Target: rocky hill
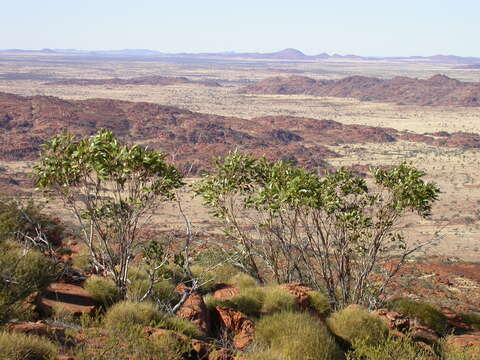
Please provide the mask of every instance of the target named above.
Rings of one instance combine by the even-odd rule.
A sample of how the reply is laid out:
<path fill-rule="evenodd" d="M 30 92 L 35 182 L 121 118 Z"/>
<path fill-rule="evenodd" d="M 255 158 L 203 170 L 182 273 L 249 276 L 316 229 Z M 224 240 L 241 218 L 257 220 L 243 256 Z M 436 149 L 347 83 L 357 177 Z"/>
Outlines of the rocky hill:
<path fill-rule="evenodd" d="M 239 92 L 254 94 L 303 94 L 328 97 L 355 98 L 364 101 L 390 102 L 400 104 L 440 106 L 462 106 L 473 107 L 480 106 L 480 83 L 474 83 L 462 82 L 443 75 L 436 75 L 426 80 L 404 77 L 396 77 L 388 80 L 361 76 L 352 76 L 337 80 L 318 80 L 301 76 L 279 77 L 268 78 L 243 88 Z"/>
<path fill-rule="evenodd" d="M 235 149 L 259 156 L 264 155 L 272 159 L 290 159 L 310 168 L 324 169 L 327 165 L 324 160 L 339 155 L 330 147 L 344 144 L 363 143 L 383 143 L 403 140 L 452 147 L 480 148 L 480 138 L 479 134 L 457 133 L 416 134 L 392 129 L 357 125 L 346 125 L 330 120 L 320 120 L 287 116 L 271 116 L 252 119 L 246 119 L 198 113 L 173 107 L 150 103 L 121 101 L 108 99 L 66 100 L 49 96 L 26 97 L 0 92 L 0 160 L 19 160 L 34 159 L 38 157 L 40 145 L 53 136 L 66 131 L 82 136 L 91 135 L 101 128 L 111 129 L 125 141 L 136 142 L 169 152 L 178 164 L 196 171 L 207 168 L 213 156 L 220 156 Z"/>
<path fill-rule="evenodd" d="M 47 83 L 47 85 L 74 85 L 78 86 L 101 85 L 151 85 L 162 86 L 180 84 L 196 84 L 208 86 L 221 86 L 220 84 L 214 81 L 198 81 L 189 79 L 185 77 L 169 77 L 152 75 L 154 76 L 148 76 L 129 78 L 118 78 L 96 79 L 68 79 L 55 81 Z"/>

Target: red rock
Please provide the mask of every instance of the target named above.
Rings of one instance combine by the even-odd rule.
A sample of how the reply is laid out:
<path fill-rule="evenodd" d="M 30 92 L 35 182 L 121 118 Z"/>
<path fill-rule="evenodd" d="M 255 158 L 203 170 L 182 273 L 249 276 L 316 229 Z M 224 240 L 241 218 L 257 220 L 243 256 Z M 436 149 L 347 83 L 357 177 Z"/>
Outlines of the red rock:
<path fill-rule="evenodd" d="M 197 293 L 192 293 L 181 307 L 176 314 L 180 318 L 188 320 L 195 324 L 199 328 L 203 335 L 207 335 L 210 333 L 211 325 L 210 314 L 203 300 L 203 297 Z M 187 287 L 183 284 L 179 284 L 175 290 L 178 294 L 183 294 Z"/>
<path fill-rule="evenodd" d="M 228 284 L 220 284 L 216 287 L 218 289 L 213 292 L 213 297 L 220 300 L 229 300 L 235 296 L 239 295 L 239 291 L 234 285 Z"/>
<path fill-rule="evenodd" d="M 281 285 L 281 286 L 293 295 L 297 304 L 303 309 L 307 309 L 310 308 L 310 304 L 308 294 L 310 292 L 314 290 L 304 285 L 303 285 L 299 282 L 292 282 L 294 283 L 289 283 Z"/>
<path fill-rule="evenodd" d="M 82 314 L 88 314 L 93 315 L 96 309 L 96 304 L 92 297 L 86 290 L 79 286 L 63 283 L 53 283 L 48 286 L 44 295 L 39 300 L 39 308 L 43 313 L 51 314 L 55 308 L 62 308 L 72 313 L 73 315 L 78 316 Z"/>
<path fill-rule="evenodd" d="M 469 347 L 480 346 L 480 332 L 471 332 L 473 333 L 469 333 L 461 335 L 451 336 L 447 337 L 447 342 L 454 345 L 462 347 Z"/>
<path fill-rule="evenodd" d="M 472 326 L 461 319 L 455 311 L 451 309 L 446 307 L 442 307 L 441 310 L 447 319 L 447 321 L 448 325 L 456 329 L 467 330 L 472 330 Z"/>
<path fill-rule="evenodd" d="M 52 326 L 42 321 L 36 322 L 30 322 L 12 323 L 7 325 L 7 331 L 15 333 L 22 333 L 31 335 L 35 335 L 45 337 L 56 340 L 65 338 L 65 328 Z"/>
<path fill-rule="evenodd" d="M 226 330 L 235 334 L 233 339 L 235 348 L 239 350 L 243 350 L 249 345 L 253 342 L 253 338 L 255 330 L 254 323 L 244 314 L 240 312 L 233 309 L 220 307 L 215 307 L 218 313 L 220 318 L 222 327 L 226 329 Z"/>

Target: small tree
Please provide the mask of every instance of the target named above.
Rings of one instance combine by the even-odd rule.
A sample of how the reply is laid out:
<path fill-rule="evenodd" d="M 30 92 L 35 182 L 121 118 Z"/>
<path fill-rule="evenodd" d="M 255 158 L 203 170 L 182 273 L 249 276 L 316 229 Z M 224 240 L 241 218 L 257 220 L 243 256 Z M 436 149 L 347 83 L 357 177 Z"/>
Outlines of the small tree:
<path fill-rule="evenodd" d="M 93 264 L 97 271 L 109 273 L 113 276 L 122 298 L 126 296 L 129 264 L 139 243 L 138 234 L 139 230 L 148 220 L 160 201 L 173 200 L 174 190 L 182 186 L 182 176 L 172 165 L 165 163 L 165 155 L 136 145 L 121 145 L 110 130 L 100 130 L 96 135 L 76 141 L 73 135 L 65 135 L 57 136 L 44 145 L 40 164 L 35 167 L 36 184 L 39 188 L 51 191 L 54 196 L 60 197 L 76 219 L 81 229 L 83 241 L 90 251 Z"/>
<path fill-rule="evenodd" d="M 236 153 L 232 153 L 222 161 L 215 161 L 215 171 L 196 184 L 195 191 L 202 196 L 214 215 L 222 220 L 227 234 L 237 239 L 245 255 L 247 270 L 258 278 L 262 278 L 261 273 L 266 271 L 278 282 L 297 280 L 309 283 L 319 289 L 326 289 L 333 306 L 338 309 L 352 303 L 358 303 L 373 307 L 388 283 L 409 255 L 423 244 L 409 247 L 401 232 L 400 221 L 408 212 L 415 212 L 422 217 L 429 216 L 432 204 L 437 198 L 439 190 L 435 185 L 422 180 L 424 173 L 405 163 L 393 169 L 372 169 L 373 184 L 369 186 L 366 180 L 343 168 L 323 177 L 281 161 L 274 163 Z"/>

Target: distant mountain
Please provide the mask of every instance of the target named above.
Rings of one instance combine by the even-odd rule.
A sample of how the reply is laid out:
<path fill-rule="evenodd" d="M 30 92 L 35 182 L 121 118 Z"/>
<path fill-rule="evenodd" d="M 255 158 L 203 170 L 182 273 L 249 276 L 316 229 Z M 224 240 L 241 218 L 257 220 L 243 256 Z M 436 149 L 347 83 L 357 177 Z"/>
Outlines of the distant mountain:
<path fill-rule="evenodd" d="M 265 94 L 303 94 L 328 97 L 355 98 L 364 101 L 392 102 L 399 104 L 406 104 L 440 106 L 459 106 L 476 107 L 480 106 L 480 83 L 474 83 L 462 82 L 443 75 L 436 75 L 426 80 L 403 77 L 396 77 L 388 80 L 362 76 L 352 76 L 337 80 L 317 80 L 303 76 L 275 77 L 265 79 L 241 89 L 240 93 Z"/>
<path fill-rule="evenodd" d="M 463 57 L 452 55 L 417 56 L 403 57 L 378 57 L 360 56 L 352 54 L 345 55 L 335 54 L 331 55 L 324 53 L 313 55 L 307 55 L 299 50 L 292 48 L 288 48 L 277 52 L 263 53 L 256 52 L 252 53 L 223 52 L 213 53 L 167 53 L 146 49 L 101 50 L 94 51 L 70 49 L 53 49 L 31 50 L 14 49 L 0 50 L 0 53 L 35 53 L 56 54 L 85 56 L 96 57 L 127 57 L 131 58 L 140 57 L 154 58 L 171 57 L 190 59 L 263 59 L 267 60 L 269 59 L 295 61 L 319 61 L 327 59 L 343 59 L 377 61 L 382 60 L 409 61 L 417 61 L 438 63 L 459 64 L 480 64 L 480 58 L 472 57 Z"/>

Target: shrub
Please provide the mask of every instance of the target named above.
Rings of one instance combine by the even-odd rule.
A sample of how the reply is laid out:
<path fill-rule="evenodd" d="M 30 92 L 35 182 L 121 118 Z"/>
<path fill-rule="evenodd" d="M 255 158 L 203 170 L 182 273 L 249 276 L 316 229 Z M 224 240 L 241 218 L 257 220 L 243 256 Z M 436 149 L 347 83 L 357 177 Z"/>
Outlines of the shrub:
<path fill-rule="evenodd" d="M 153 324 L 158 322 L 162 319 L 163 315 L 155 306 L 154 304 L 147 302 L 137 303 L 129 301 L 123 301 L 112 306 L 105 315 L 104 322 L 105 326 L 109 329 L 115 330 L 116 329 L 121 329 L 135 324 L 144 326 Z"/>
<path fill-rule="evenodd" d="M 389 336 L 387 339 L 380 344 L 373 345 L 364 340 L 356 341 L 353 343 L 354 350 L 350 352 L 346 355 L 347 360 L 383 360 L 387 359 L 406 360 L 412 360 L 427 359 L 431 358 L 432 354 L 412 342 L 407 338 L 393 338 Z"/>
<path fill-rule="evenodd" d="M 18 333 L 10 333 L 2 332 L 0 335 L 0 344 L 1 358 L 5 360 L 53 360 L 56 356 L 58 352 L 57 348 L 53 343 L 46 339 L 35 336 Z"/>
<path fill-rule="evenodd" d="M 93 276 L 86 280 L 84 287 L 89 293 L 95 301 L 101 304 L 106 308 L 112 305 L 119 300 L 119 293 L 117 288 L 114 282 L 111 278 L 102 277 L 98 276 Z"/>
<path fill-rule="evenodd" d="M 0 197 L 0 239 L 14 239 L 22 241 L 25 240 L 25 236 L 35 237 L 37 235 L 36 228 L 40 228 L 50 243 L 56 246 L 60 245 L 65 229 L 58 218 L 52 217 L 43 213 L 41 206 L 31 201 L 24 203 L 19 203 L 13 200 L 8 200 Z"/>
<path fill-rule="evenodd" d="M 191 267 L 191 270 L 194 276 L 195 276 L 202 282 L 208 282 L 203 286 L 201 290 L 205 293 L 213 291 L 215 287 L 216 283 L 227 283 L 229 279 L 230 279 L 240 272 L 239 270 L 230 264 L 223 264 L 212 269 L 210 267 L 199 265 L 195 265 Z"/>
<path fill-rule="evenodd" d="M 472 313 L 460 313 L 459 316 L 463 321 L 472 326 L 473 329 L 477 331 L 480 331 L 480 314 L 471 312 Z"/>
<path fill-rule="evenodd" d="M 241 289 L 258 286 L 258 281 L 249 275 L 244 273 L 238 273 L 227 281 L 228 283 L 233 285 L 240 289 Z"/>
<path fill-rule="evenodd" d="M 308 293 L 308 298 L 310 305 L 316 312 L 318 314 L 322 316 L 327 316 L 331 313 L 331 308 L 329 300 L 326 296 L 317 291 L 312 291 Z"/>
<path fill-rule="evenodd" d="M 12 313 L 17 303 L 33 292 L 43 290 L 55 277 L 57 272 L 57 268 L 54 262 L 39 251 L 34 249 L 25 249 L 17 243 L 12 241 L 1 241 L 0 247 L 0 322 L 7 320 Z"/>
<path fill-rule="evenodd" d="M 253 359 L 285 359 L 293 360 L 316 359 L 322 359 L 329 360 L 338 358 L 339 353 L 333 338 L 329 333 L 327 328 L 317 319 L 306 313 L 291 313 L 285 312 L 263 317 L 257 324 L 255 335 L 255 342 L 260 346 L 266 347 L 267 352 L 261 354 L 256 358 L 253 355 Z"/>
<path fill-rule="evenodd" d="M 295 299 L 287 290 L 279 286 L 274 286 L 270 287 L 265 287 L 264 290 L 265 295 L 263 300 L 263 304 L 262 311 L 268 314 L 272 314 L 278 312 L 290 312 L 295 311 L 297 307 Z"/>
<path fill-rule="evenodd" d="M 352 344 L 359 342 L 374 346 L 383 342 L 386 338 L 388 334 L 388 329 L 385 323 L 377 316 L 368 312 L 367 310 L 359 306 L 350 306 L 333 314 L 327 319 L 327 323 L 330 329 L 335 335 Z"/>
<path fill-rule="evenodd" d="M 156 325 L 161 328 L 170 330 L 181 333 L 189 337 L 197 337 L 201 335 L 199 330 L 197 326 L 191 322 L 185 319 L 174 316 L 163 319 Z"/>
<path fill-rule="evenodd" d="M 447 320 L 443 313 L 436 307 L 430 304 L 411 300 L 406 298 L 398 298 L 389 302 L 388 307 L 391 309 L 411 318 L 418 318 L 422 323 L 441 335 L 445 333 L 447 325 Z"/>

